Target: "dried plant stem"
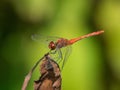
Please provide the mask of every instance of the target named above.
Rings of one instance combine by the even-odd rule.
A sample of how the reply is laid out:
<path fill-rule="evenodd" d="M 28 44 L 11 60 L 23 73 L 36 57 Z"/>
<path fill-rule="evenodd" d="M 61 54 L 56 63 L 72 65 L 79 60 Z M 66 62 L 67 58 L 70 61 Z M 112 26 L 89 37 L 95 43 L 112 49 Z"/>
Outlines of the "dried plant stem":
<path fill-rule="evenodd" d="M 41 59 L 40 58 L 38 62 L 37 60 L 37 62 L 29 72 L 26 76 L 23 83 L 22 88 L 21 90 L 26 90 L 26 89 L 31 78 L 33 72 L 40 62 L 42 59 L 43 61 L 44 56 L 45 57 L 44 55 Z M 50 53 L 45 54 L 48 55 Z"/>
<path fill-rule="evenodd" d="M 40 67 L 40 71 L 41 75 L 39 79 L 38 80 L 34 82 L 34 90 L 61 90 L 61 80 L 62 82 L 61 76 L 61 72 L 58 64 L 52 59 L 51 59 L 49 55 L 47 55 L 41 62 Z"/>
<path fill-rule="evenodd" d="M 35 81 L 34 84 L 34 90 L 61 90 L 61 83 L 62 79 L 61 78 L 61 74 L 59 66 L 55 61 L 51 59 L 49 53 L 46 54 L 38 61 L 37 62 L 29 72 L 26 76 L 24 80 L 23 85 L 21 90 L 26 90 L 26 89 L 31 78 L 33 72 L 40 62 L 41 61 L 40 69 L 41 77 L 40 76 L 39 80 Z"/>

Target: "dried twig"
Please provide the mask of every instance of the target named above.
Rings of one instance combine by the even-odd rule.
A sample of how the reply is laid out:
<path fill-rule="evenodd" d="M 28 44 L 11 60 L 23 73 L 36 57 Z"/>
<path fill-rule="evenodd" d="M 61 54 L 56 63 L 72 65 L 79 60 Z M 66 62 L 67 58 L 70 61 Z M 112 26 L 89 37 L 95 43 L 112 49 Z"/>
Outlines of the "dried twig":
<path fill-rule="evenodd" d="M 35 81 L 34 84 L 34 90 L 61 90 L 61 81 L 62 79 L 61 78 L 60 69 L 58 65 L 55 61 L 51 59 L 49 55 L 46 55 L 46 56 L 42 62 L 40 66 L 41 78 L 40 76 L 39 80 Z"/>
<path fill-rule="evenodd" d="M 26 90 L 28 84 L 33 72 L 40 62 L 40 61 L 44 59 L 45 56 L 49 54 L 48 52 L 47 54 L 40 59 L 39 58 L 39 62 L 38 60 L 37 62 L 29 72 L 26 76 L 23 83 L 22 88 L 21 90 Z"/>
<path fill-rule="evenodd" d="M 41 78 L 40 76 L 39 80 L 35 81 L 34 84 L 34 90 L 61 90 L 61 80 L 60 69 L 58 65 L 55 61 L 51 59 L 49 53 L 48 53 L 44 55 L 34 66 L 26 76 L 23 83 L 22 90 L 26 90 L 27 87 L 30 79 L 31 79 L 32 74 L 35 69 L 40 62 L 41 60 L 40 70 L 41 74 Z"/>

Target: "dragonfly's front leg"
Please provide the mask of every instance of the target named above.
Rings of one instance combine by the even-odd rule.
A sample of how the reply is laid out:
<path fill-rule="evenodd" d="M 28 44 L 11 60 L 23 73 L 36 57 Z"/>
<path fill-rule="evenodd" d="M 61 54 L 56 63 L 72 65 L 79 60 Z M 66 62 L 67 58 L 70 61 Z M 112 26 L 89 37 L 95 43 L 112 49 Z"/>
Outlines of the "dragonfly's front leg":
<path fill-rule="evenodd" d="M 63 57 L 62 52 L 60 48 L 56 48 L 53 52 L 51 49 L 50 54 L 54 55 L 53 58 L 55 55 L 54 54 L 58 55 L 57 56 L 58 57 L 55 57 L 56 60 L 59 64 L 60 61 L 58 60 L 63 59 Z"/>
<path fill-rule="evenodd" d="M 57 50 L 57 49 L 53 50 L 49 50 L 51 51 L 48 53 L 52 54 L 56 54 Z"/>

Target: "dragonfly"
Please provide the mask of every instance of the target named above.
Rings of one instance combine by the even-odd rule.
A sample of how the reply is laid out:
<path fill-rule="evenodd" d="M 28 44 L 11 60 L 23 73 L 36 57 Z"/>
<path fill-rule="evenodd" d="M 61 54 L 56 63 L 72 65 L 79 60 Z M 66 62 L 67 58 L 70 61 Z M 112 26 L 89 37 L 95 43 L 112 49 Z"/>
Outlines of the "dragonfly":
<path fill-rule="evenodd" d="M 62 61 L 62 67 L 61 68 L 62 70 L 66 62 L 68 56 L 69 56 L 71 49 L 71 47 L 70 46 L 75 43 L 85 38 L 87 38 L 93 36 L 99 35 L 105 32 L 103 31 L 105 30 L 100 30 L 95 32 L 94 32 L 81 36 L 80 36 L 76 38 L 68 39 L 64 38 L 60 38 L 58 37 L 54 39 L 53 40 L 53 36 L 52 38 L 50 37 L 49 37 L 45 40 L 48 42 L 49 54 L 54 56 L 57 52 L 58 56 L 56 61 L 59 63 Z M 34 35 L 33 34 L 32 39 L 40 41 L 41 40 L 39 36 L 40 35 Z M 61 50 L 62 48 L 66 48 L 66 50 L 64 54 L 66 55 L 63 55 L 63 52 Z"/>
<path fill-rule="evenodd" d="M 43 60 L 46 59 L 48 59 L 48 63 L 47 65 L 45 64 L 43 65 L 44 69 L 42 68 L 40 68 L 44 70 L 42 71 L 48 71 L 52 69 L 56 69 L 52 71 L 54 72 L 52 73 L 56 73 L 56 71 L 57 69 L 59 73 L 60 72 L 59 70 L 59 66 L 56 65 L 59 65 L 55 62 L 50 60 L 54 60 L 56 59 L 51 59 L 51 56 L 48 55 L 52 55 L 54 56 L 58 51 L 59 58 L 56 60 L 59 61 L 58 63 L 60 63 L 62 61 L 63 61 L 61 70 L 62 70 L 66 61 L 68 54 L 69 56 L 70 48 L 67 48 L 69 47 L 73 44 L 79 41 L 79 40 L 93 36 L 99 35 L 105 32 L 103 31 L 105 30 L 101 30 L 99 31 L 94 32 L 81 36 L 80 36 L 76 38 L 70 39 L 71 40 L 64 38 L 58 38 L 58 37 L 55 39 L 52 37 L 53 38 L 49 37 L 45 40 L 48 42 L 48 48 L 50 49 L 49 52 L 46 53 L 43 57 L 38 60 L 30 71 L 26 76 L 23 83 L 22 90 L 26 90 L 26 88 L 28 84 L 33 72 L 40 62 L 42 60 L 44 62 Z M 32 35 L 32 39 L 34 40 L 41 41 L 41 40 L 38 35 Z M 67 47 L 66 49 L 65 56 L 64 54 L 64 59 L 63 57 L 63 53 L 61 51 L 62 48 L 64 48 Z M 61 80 L 56 81 L 58 82 L 58 83 L 54 84 L 54 86 L 60 83 L 59 82 L 61 82 Z M 49 58 L 45 58 L 47 57 L 49 56 Z M 59 74 L 60 73 L 56 74 L 59 75 Z"/>

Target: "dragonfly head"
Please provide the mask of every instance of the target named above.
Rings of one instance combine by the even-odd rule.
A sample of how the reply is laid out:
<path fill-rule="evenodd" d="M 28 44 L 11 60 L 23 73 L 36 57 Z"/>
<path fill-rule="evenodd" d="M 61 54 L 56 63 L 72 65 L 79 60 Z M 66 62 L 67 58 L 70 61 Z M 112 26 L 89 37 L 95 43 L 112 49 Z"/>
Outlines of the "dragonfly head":
<path fill-rule="evenodd" d="M 56 46 L 56 44 L 52 41 L 51 41 L 48 46 L 50 48 L 48 49 L 55 50 Z"/>

